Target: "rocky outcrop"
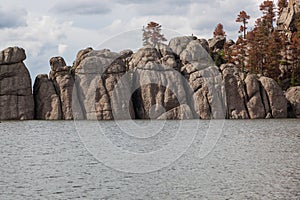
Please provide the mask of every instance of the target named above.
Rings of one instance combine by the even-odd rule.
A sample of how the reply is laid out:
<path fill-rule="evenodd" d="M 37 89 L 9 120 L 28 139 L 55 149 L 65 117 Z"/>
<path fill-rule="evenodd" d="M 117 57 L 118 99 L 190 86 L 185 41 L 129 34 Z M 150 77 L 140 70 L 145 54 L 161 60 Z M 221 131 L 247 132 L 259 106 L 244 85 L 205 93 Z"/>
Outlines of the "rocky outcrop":
<path fill-rule="evenodd" d="M 0 120 L 25 120 L 34 118 L 34 105 L 32 93 L 31 79 L 28 70 L 23 62 L 26 57 L 24 49 L 16 47 L 10 47 L 0 52 L 0 116 Z"/>
<path fill-rule="evenodd" d="M 217 67 L 214 66 L 214 62 L 210 57 L 207 51 L 208 49 L 208 44 L 206 40 L 200 39 L 195 39 L 189 41 L 178 55 L 180 59 L 180 65 L 183 65 L 180 69 L 181 74 L 185 77 L 185 81 L 187 81 L 187 86 L 186 90 L 187 96 L 187 100 L 189 103 L 190 108 L 195 114 L 195 118 L 208 119 L 215 118 L 213 119 L 221 118 L 225 118 L 224 86 L 223 88 L 222 83 L 222 76 Z M 170 41 L 170 48 L 172 45 L 172 41 Z M 176 38 L 174 40 L 180 40 L 180 38 Z"/>
<path fill-rule="evenodd" d="M 273 79 L 261 76 L 263 77 L 258 78 L 257 76 L 249 74 L 244 78 L 245 75 L 234 65 L 230 64 L 223 64 L 221 67 L 223 78 L 223 83 L 226 91 L 227 113 L 229 119 L 245 119 L 274 118 L 287 118 L 287 101 L 283 94 L 283 92 L 280 87 Z"/>
<path fill-rule="evenodd" d="M 291 105 L 292 107 L 292 112 L 293 114 L 291 115 L 298 117 L 296 118 L 300 118 L 300 86 L 296 86 L 298 87 L 292 87 L 287 90 L 285 94 L 286 98 Z"/>
<path fill-rule="evenodd" d="M 50 59 L 50 61 L 51 71 L 49 76 L 51 81 L 53 82 L 55 89 L 55 90 L 60 98 L 61 109 L 62 113 L 62 119 L 64 119 L 68 120 L 73 119 L 72 110 L 72 95 L 74 82 L 74 78 L 73 76 L 71 67 L 66 66 L 66 64 L 63 58 L 61 57 L 54 57 Z"/>
<path fill-rule="evenodd" d="M 47 75 L 38 75 L 35 80 L 34 89 L 35 111 L 35 115 L 36 119 L 43 119 L 56 120 L 61 119 L 68 120 L 73 119 L 72 106 L 72 94 L 73 90 L 74 80 L 72 72 L 71 67 L 66 66 L 65 60 L 61 57 L 54 57 L 50 59 L 50 63 L 51 69 L 49 75 L 49 79 Z"/>
<path fill-rule="evenodd" d="M 181 119 L 181 112 L 175 111 L 180 105 L 187 104 L 186 91 L 186 83 L 184 79 L 178 71 L 178 64 L 172 51 L 167 45 L 162 45 L 156 48 L 149 46 L 140 49 L 131 56 L 129 63 L 129 68 L 131 69 L 132 77 L 132 84 L 134 92 L 133 95 L 133 100 L 136 117 L 139 119 L 155 119 L 160 117 L 164 113 L 174 109 L 173 116 L 168 115 L 168 118 L 177 119 Z"/>
<path fill-rule="evenodd" d="M 127 75 L 125 75 L 126 67 L 126 53 L 122 54 L 112 52 L 106 49 L 98 51 L 89 49 L 80 51 L 75 62 L 75 87 L 73 91 L 73 111 L 75 119 L 96 119 L 100 120 L 125 119 L 134 118 L 134 110 L 130 99 L 131 95 L 129 80 Z"/>
<path fill-rule="evenodd" d="M 62 119 L 62 115 L 60 98 L 55 89 L 53 82 L 49 79 L 47 74 L 41 74 L 36 77 L 34 85 L 33 90 L 35 105 L 35 119 L 42 120 L 58 120 Z"/>

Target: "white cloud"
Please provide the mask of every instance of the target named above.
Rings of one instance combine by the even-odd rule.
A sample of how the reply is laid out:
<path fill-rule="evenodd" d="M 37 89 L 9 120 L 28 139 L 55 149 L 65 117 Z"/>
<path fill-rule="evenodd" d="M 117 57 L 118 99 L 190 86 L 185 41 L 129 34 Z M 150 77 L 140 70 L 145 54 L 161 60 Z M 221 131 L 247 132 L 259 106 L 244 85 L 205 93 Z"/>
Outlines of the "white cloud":
<path fill-rule="evenodd" d="M 9 46 L 18 46 L 23 47 L 26 51 L 27 57 L 26 62 L 29 69 L 33 77 L 39 73 L 48 73 L 49 69 L 49 65 L 48 62 L 51 57 L 58 54 L 58 47 L 66 38 L 66 34 L 65 34 L 71 25 L 71 22 L 65 22 L 61 23 L 56 19 L 52 17 L 48 16 L 35 17 L 35 16 L 29 14 L 26 18 L 26 26 L 9 28 L 3 29 L 0 33 L 1 42 L 0 43 L 0 48 L 3 49 Z"/>

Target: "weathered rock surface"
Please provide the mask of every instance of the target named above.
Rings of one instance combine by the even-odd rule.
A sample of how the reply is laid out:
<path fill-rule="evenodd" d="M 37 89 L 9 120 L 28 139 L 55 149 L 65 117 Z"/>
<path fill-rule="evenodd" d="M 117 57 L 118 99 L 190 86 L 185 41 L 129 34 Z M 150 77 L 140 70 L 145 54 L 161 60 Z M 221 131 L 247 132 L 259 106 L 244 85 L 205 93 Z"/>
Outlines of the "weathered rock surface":
<path fill-rule="evenodd" d="M 224 36 L 217 36 L 213 37 L 214 38 L 208 40 L 209 47 L 212 52 L 216 52 L 224 48 L 225 43 L 226 41 L 226 37 Z"/>
<path fill-rule="evenodd" d="M 298 87 L 293 87 L 289 88 L 285 94 L 285 95 L 287 99 L 291 104 L 292 106 L 292 110 L 294 114 L 297 118 L 300 118 L 300 86 L 296 86 Z"/>
<path fill-rule="evenodd" d="M 132 80 L 133 88 L 135 91 L 133 95 L 133 100 L 136 117 L 140 119 L 156 119 L 164 112 L 171 111 L 167 114 L 168 118 L 179 119 L 182 113 L 174 108 L 178 107 L 183 104 L 187 104 L 186 93 L 185 87 L 187 84 L 181 74 L 176 70 L 178 65 L 171 49 L 166 46 L 160 46 L 159 49 L 154 48 L 147 46 L 140 49 L 135 53 L 132 56 L 129 63 L 130 68 L 132 71 Z M 175 114 L 170 117 L 170 113 Z M 169 111 L 173 109 L 176 110 Z"/>
<path fill-rule="evenodd" d="M 90 50 L 81 50 L 76 58 L 81 59 L 74 62 L 79 64 L 75 66 L 75 90 L 73 94 L 74 101 L 73 106 L 74 110 L 73 111 L 76 119 L 96 119 L 100 120 L 121 119 L 125 119 L 134 118 L 134 112 L 130 97 L 131 91 L 128 77 L 124 76 L 126 69 L 126 64 L 125 62 L 126 56 L 105 49 L 100 51 Z"/>
<path fill-rule="evenodd" d="M 247 97 L 247 106 L 249 114 L 249 117 L 252 119 L 265 118 L 266 116 L 266 112 L 269 112 L 269 110 L 266 111 L 261 94 L 261 88 L 260 83 L 257 79 L 256 75 L 250 74 L 246 77 L 245 81 Z"/>
<path fill-rule="evenodd" d="M 8 120 L 12 119 L 15 120 L 23 119 L 21 120 L 33 119 L 34 115 L 34 103 L 32 93 L 31 79 L 28 70 L 23 62 L 22 62 L 26 57 L 24 49 L 17 47 L 10 47 L 0 52 L 0 120 Z"/>
<path fill-rule="evenodd" d="M 278 18 L 277 23 L 279 31 L 280 30 L 285 30 L 292 31 L 292 33 L 295 29 L 294 21 L 295 17 L 296 14 L 300 12 L 300 4 L 299 0 L 289 0 L 288 5 L 288 7 L 284 8 L 283 9 L 281 13 Z"/>
<path fill-rule="evenodd" d="M 71 67 L 66 66 L 66 64 L 63 58 L 61 57 L 54 57 L 50 59 L 51 72 L 50 70 L 50 79 L 53 83 L 55 88 L 55 90 L 60 98 L 61 109 L 62 113 L 62 119 L 64 119 L 68 120 L 73 119 L 72 110 L 72 95 L 74 82 L 74 78 L 71 69 Z"/>
<path fill-rule="evenodd" d="M 196 37 L 190 36 L 184 36 L 182 37 L 176 37 L 171 39 L 169 43 L 169 46 L 173 52 L 177 55 L 180 55 L 183 50 L 187 48 L 186 47 L 192 40 L 196 40 Z"/>
<path fill-rule="evenodd" d="M 269 118 L 283 118 L 287 117 L 287 101 L 283 94 L 283 92 L 277 83 L 273 79 L 265 77 L 261 77 L 259 78 L 254 75 L 248 74 L 244 81 L 242 77 L 244 76 L 238 68 L 231 64 L 227 64 L 221 66 L 221 67 L 225 89 L 226 90 L 227 110 L 228 118 L 233 119 L 245 119 L 252 118 L 250 119 Z"/>
<path fill-rule="evenodd" d="M 207 52 L 203 47 L 200 40 L 194 40 L 189 43 L 188 44 L 185 49 L 181 52 L 179 56 L 182 63 L 183 64 L 192 64 L 195 69 L 199 70 L 204 69 L 210 66 L 213 66 L 214 64 L 213 60 L 210 57 Z"/>
<path fill-rule="evenodd" d="M 225 92 L 224 88 L 222 84 L 222 76 L 217 67 L 213 66 L 205 68 L 201 70 L 197 70 L 197 68 L 190 64 L 186 64 L 181 70 L 184 75 L 188 81 L 190 86 L 192 90 L 190 96 L 192 96 L 191 106 L 198 116 L 202 119 L 223 119 L 226 117 L 225 100 Z"/>
<path fill-rule="evenodd" d="M 9 64 L 14 64 L 19 63 L 25 60 L 26 58 L 25 50 L 23 48 L 15 47 L 9 47 L 0 52 L 0 65 Z"/>
<path fill-rule="evenodd" d="M 228 118 L 231 119 L 248 119 L 249 117 L 248 111 L 247 109 L 246 94 L 244 82 L 241 77 L 243 76 L 239 69 L 233 65 L 231 64 L 223 64 L 220 69 L 222 70 L 223 79 L 223 83 L 225 88 L 226 94 L 227 110 Z"/>
<path fill-rule="evenodd" d="M 266 77 L 260 77 L 259 80 L 261 82 L 262 86 L 266 92 L 267 94 L 268 101 L 271 109 L 271 113 L 273 118 L 286 118 L 287 116 L 287 101 L 280 87 L 276 82 L 276 81 L 270 78 Z"/>
<path fill-rule="evenodd" d="M 60 99 L 59 95 L 56 92 L 55 87 L 52 81 L 49 79 L 47 74 L 41 74 L 36 77 L 33 89 L 34 98 L 35 102 L 35 119 L 42 120 L 58 120 L 62 119 L 62 115 Z"/>

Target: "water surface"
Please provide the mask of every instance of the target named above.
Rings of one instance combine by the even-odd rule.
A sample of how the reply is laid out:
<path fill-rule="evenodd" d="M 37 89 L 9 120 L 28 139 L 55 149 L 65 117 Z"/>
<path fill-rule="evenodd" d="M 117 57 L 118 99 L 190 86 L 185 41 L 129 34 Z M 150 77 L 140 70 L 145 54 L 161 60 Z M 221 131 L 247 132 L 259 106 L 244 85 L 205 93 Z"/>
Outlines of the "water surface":
<path fill-rule="evenodd" d="M 287 120 L 238 120 L 234 121 L 226 120 L 223 130 L 211 152 L 204 159 L 199 158 L 199 148 L 202 144 L 209 121 L 201 121 L 200 127 L 192 144 L 181 156 L 169 165 L 159 170 L 146 173 L 129 173 L 116 170 L 99 161 L 85 148 L 85 144 L 81 141 L 73 121 L 9 121 L 0 123 L 0 199 L 107 199 L 300 199 L 300 160 L 299 156 L 300 144 L 300 119 L 289 119 Z M 105 130 L 107 137 L 117 146 L 130 152 L 143 153 L 151 152 L 165 147 L 176 135 L 180 121 L 167 121 L 164 128 L 157 134 L 145 139 L 137 138 L 123 133 L 114 122 L 99 122 L 101 127 Z M 94 126 L 96 122 L 88 121 L 86 127 Z M 138 123 L 149 123 L 146 121 L 139 121 Z"/>

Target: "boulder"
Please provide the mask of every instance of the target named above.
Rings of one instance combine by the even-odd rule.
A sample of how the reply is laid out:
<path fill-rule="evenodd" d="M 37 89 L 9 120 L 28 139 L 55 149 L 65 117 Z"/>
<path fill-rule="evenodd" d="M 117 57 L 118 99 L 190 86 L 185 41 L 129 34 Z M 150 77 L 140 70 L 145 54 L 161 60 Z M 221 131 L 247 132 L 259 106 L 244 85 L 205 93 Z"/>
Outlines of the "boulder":
<path fill-rule="evenodd" d="M 25 50 L 23 48 L 15 47 L 9 47 L 0 52 L 0 65 L 10 64 L 14 64 L 19 63 L 25 60 L 26 58 Z"/>
<path fill-rule="evenodd" d="M 243 75 L 241 72 L 235 65 L 231 64 L 223 64 L 220 68 L 222 72 L 223 80 L 223 84 L 225 88 L 226 95 L 227 109 L 228 118 L 231 119 L 249 119 L 249 116 L 247 108 L 247 104 L 245 87 L 244 82 L 242 79 Z"/>
<path fill-rule="evenodd" d="M 294 114 L 297 118 L 300 118 L 300 86 L 296 86 L 298 87 L 292 87 L 287 90 L 285 94 L 285 96 L 288 101 L 292 106 L 292 110 Z"/>
<path fill-rule="evenodd" d="M 261 94 L 261 88 L 260 83 L 257 78 L 257 76 L 252 74 L 248 74 L 245 80 L 246 91 L 247 95 L 247 106 L 250 118 L 253 119 L 265 118 L 266 116 L 266 112 L 265 108 Z"/>
<path fill-rule="evenodd" d="M 58 120 L 62 119 L 62 115 L 60 98 L 58 94 L 56 92 L 55 87 L 52 81 L 49 79 L 47 74 L 41 74 L 36 77 L 33 89 L 33 92 L 35 104 L 35 119 L 42 120 Z"/>
<path fill-rule="evenodd" d="M 273 118 L 286 118 L 287 116 L 287 101 L 282 90 L 275 80 L 274 80 L 270 78 L 261 76 L 259 79 L 263 88 L 266 92 L 267 94 L 267 98 L 271 109 L 271 113 Z"/>
<path fill-rule="evenodd" d="M 188 64 L 188 63 L 192 64 L 195 69 L 200 70 L 210 66 L 213 66 L 214 64 L 213 60 L 212 60 L 207 52 L 203 47 L 200 41 L 201 40 L 194 40 L 190 42 L 186 47 L 180 54 L 180 59 L 183 65 L 184 64 Z"/>
<path fill-rule="evenodd" d="M 24 49 L 16 47 L 10 47 L 0 52 L 0 111 L 0 120 L 17 120 L 21 119 L 25 120 L 34 119 L 34 103 L 33 99 L 32 92 L 31 80 L 29 72 L 24 63 L 22 62 L 26 57 Z"/>

